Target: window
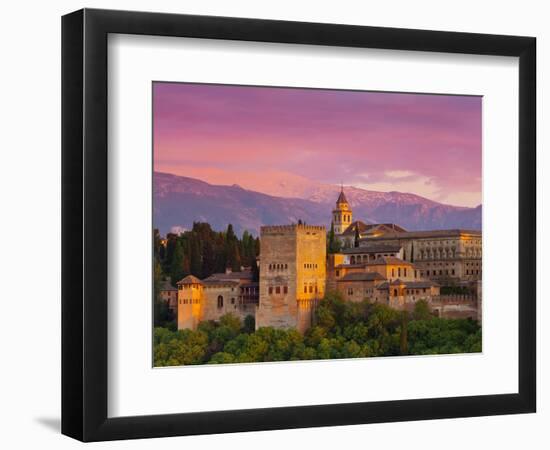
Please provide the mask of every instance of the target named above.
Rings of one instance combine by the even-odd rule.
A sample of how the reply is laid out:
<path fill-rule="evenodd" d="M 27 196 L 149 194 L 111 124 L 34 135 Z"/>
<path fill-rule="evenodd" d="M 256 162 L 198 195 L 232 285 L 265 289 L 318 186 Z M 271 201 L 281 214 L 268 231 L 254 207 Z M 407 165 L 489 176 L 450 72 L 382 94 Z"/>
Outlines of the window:
<path fill-rule="evenodd" d="M 223 308 L 223 296 L 219 295 L 221 296 L 218 296 L 217 301 L 217 307 L 219 308 Z"/>
<path fill-rule="evenodd" d="M 270 295 L 273 293 L 273 287 L 269 287 L 268 291 Z"/>
<path fill-rule="evenodd" d="M 393 278 L 395 275 L 395 269 L 392 268 L 391 273 Z"/>
<path fill-rule="evenodd" d="M 404 275 L 406 278 L 407 274 L 407 268 L 404 268 Z"/>
<path fill-rule="evenodd" d="M 394 289 L 393 291 L 393 295 L 396 296 L 398 295 L 398 293 L 397 289 Z"/>
<path fill-rule="evenodd" d="M 348 295 L 352 296 L 353 294 L 353 288 L 348 288 Z"/>
<path fill-rule="evenodd" d="M 401 269 L 399 266 L 398 271 L 398 277 L 402 276 L 401 275 Z"/>
<path fill-rule="evenodd" d="M 311 284 L 309 287 L 309 293 L 313 293 L 313 287 Z"/>
<path fill-rule="evenodd" d="M 280 294 L 280 286 L 277 286 L 275 289 L 275 293 L 278 294 Z"/>
<path fill-rule="evenodd" d="M 339 277 L 340 275 L 340 271 L 338 270 L 336 270 L 336 277 Z"/>
<path fill-rule="evenodd" d="M 284 286 L 283 290 L 284 294 L 287 294 L 288 292 L 288 286 Z"/>
<path fill-rule="evenodd" d="M 235 298 L 231 298 L 231 304 L 235 304 Z"/>
<path fill-rule="evenodd" d="M 304 285 L 304 293 L 307 293 L 307 285 Z"/>

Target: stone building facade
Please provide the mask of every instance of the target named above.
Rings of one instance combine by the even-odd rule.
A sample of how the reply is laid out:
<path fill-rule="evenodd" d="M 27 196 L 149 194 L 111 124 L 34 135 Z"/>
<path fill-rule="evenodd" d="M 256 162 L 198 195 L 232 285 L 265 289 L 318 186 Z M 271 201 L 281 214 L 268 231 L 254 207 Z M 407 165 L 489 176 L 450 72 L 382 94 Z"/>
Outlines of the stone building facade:
<path fill-rule="evenodd" d="M 381 236 L 361 239 L 360 246 L 368 247 L 374 245 L 400 246 L 402 249 L 401 258 L 414 264 L 420 271 L 420 276 L 436 281 L 444 285 L 454 285 L 466 282 L 472 283 L 482 279 L 482 236 L 480 231 L 459 229 L 445 230 L 389 232 Z"/>
<path fill-rule="evenodd" d="M 160 286 L 159 291 L 160 300 L 164 302 L 172 312 L 174 315 L 177 314 L 177 308 L 178 300 L 177 302 L 178 294 L 178 288 L 173 287 L 169 279 L 168 280 L 162 281 Z"/>
<path fill-rule="evenodd" d="M 252 274 L 248 269 L 240 272 L 230 272 L 213 274 L 209 277 L 201 280 L 191 275 L 187 276 L 177 283 L 178 289 L 178 312 L 177 317 L 178 329 L 196 329 L 199 322 L 206 320 L 218 320 L 223 314 L 232 313 L 242 320 L 248 315 L 255 316 L 259 298 L 259 284 L 252 281 Z"/>
<path fill-rule="evenodd" d="M 325 293 L 326 275 L 326 229 L 322 226 L 297 225 L 267 226 L 261 228 L 260 241 L 260 299 L 256 319 L 256 328 L 271 326 L 279 328 L 296 328 L 301 331 L 305 331 L 310 326 L 313 310 Z"/>
<path fill-rule="evenodd" d="M 335 276 L 330 286 L 342 295 L 345 300 L 356 302 L 367 300 L 372 302 L 383 303 L 397 309 L 406 309 L 413 306 L 418 300 L 423 299 L 430 302 L 440 294 L 440 287 L 438 283 L 422 278 L 417 268 L 411 263 L 394 256 L 382 256 L 372 260 L 350 264 L 345 259 L 343 264 L 338 264 L 328 271 Z"/>
<path fill-rule="evenodd" d="M 482 248 L 481 231 L 459 229 L 410 232 L 395 224 L 367 224 L 353 220 L 352 212 L 342 189 L 332 214 L 335 233 L 348 244 L 340 253 L 326 255 L 326 227 L 300 224 L 260 227 L 259 282 L 253 282 L 251 271 L 219 273 L 202 280 L 190 275 L 178 282 L 177 299 L 178 329 L 195 329 L 201 320 L 218 320 L 223 314 L 232 313 L 243 319 L 248 315 L 254 316 L 257 327 L 295 328 L 304 333 L 311 325 L 314 311 L 328 290 L 339 292 L 346 301 L 357 302 L 367 300 L 386 304 L 397 309 L 412 309 L 417 301 L 424 299 L 442 317 L 466 316 L 480 319 L 481 309 Z M 441 286 L 453 286 L 458 285 L 472 287 L 471 294 L 457 296 L 441 295 Z M 359 234 L 359 246 L 350 246 L 346 239 L 357 234 L 356 228 Z"/>

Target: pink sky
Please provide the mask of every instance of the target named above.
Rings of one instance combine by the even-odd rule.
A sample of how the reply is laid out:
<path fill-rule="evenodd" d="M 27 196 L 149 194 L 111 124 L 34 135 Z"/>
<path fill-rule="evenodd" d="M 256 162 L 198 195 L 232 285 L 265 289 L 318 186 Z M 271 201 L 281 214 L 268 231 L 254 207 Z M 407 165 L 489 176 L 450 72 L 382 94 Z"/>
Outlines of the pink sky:
<path fill-rule="evenodd" d="M 215 184 L 240 184 L 247 188 L 262 191 L 263 183 L 287 178 L 295 180 L 297 176 L 316 182 L 350 185 L 373 190 L 411 192 L 440 202 L 464 206 L 475 206 L 481 203 L 481 97 L 279 88 L 155 82 L 153 88 L 154 170 L 202 179 Z"/>

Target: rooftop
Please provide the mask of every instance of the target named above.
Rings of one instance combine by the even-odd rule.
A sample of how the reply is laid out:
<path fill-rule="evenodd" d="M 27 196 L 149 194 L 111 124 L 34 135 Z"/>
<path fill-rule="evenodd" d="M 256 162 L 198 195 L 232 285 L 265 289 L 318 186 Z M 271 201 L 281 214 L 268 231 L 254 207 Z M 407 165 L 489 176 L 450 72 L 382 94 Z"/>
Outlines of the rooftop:
<path fill-rule="evenodd" d="M 252 280 L 253 276 L 252 272 L 249 270 L 238 271 L 234 271 L 222 273 L 215 273 L 204 279 L 203 281 L 211 281 L 232 280 L 238 281 L 241 280 Z"/>
<path fill-rule="evenodd" d="M 395 264 L 397 264 L 402 265 L 413 266 L 413 264 L 409 262 L 399 258 L 390 256 L 386 257 L 387 256 L 382 256 L 377 258 L 373 261 L 366 264 L 374 265 Z"/>
<path fill-rule="evenodd" d="M 373 281 L 382 280 L 386 279 L 382 275 L 377 272 L 364 272 L 362 273 L 350 273 L 339 279 L 336 281 Z"/>
<path fill-rule="evenodd" d="M 372 243 L 367 240 L 362 246 L 342 250 L 341 253 L 346 254 L 354 254 L 377 253 L 396 253 L 400 251 L 402 247 L 396 244 L 386 244 Z"/>
<path fill-rule="evenodd" d="M 348 202 L 345 196 L 344 192 L 343 187 L 342 188 L 336 203 L 338 204 L 345 203 L 347 204 Z"/>
<path fill-rule="evenodd" d="M 200 284 L 202 284 L 201 280 L 196 277 L 192 275 L 188 275 L 178 282 L 177 281 L 177 285 Z"/>
<path fill-rule="evenodd" d="M 482 234 L 480 230 L 458 229 L 450 229 L 446 230 L 437 230 L 415 231 L 393 232 L 385 234 L 381 236 L 363 238 L 361 242 L 365 242 L 375 240 L 381 240 L 395 238 L 399 239 L 420 238 L 450 237 L 459 237 L 463 235 L 467 235 L 481 237 Z"/>
<path fill-rule="evenodd" d="M 159 287 L 161 291 L 177 291 L 177 288 L 173 286 L 172 285 L 169 279 L 167 280 L 162 280 Z"/>
<path fill-rule="evenodd" d="M 374 233 L 379 232 L 386 234 L 396 232 L 406 232 L 406 230 L 398 225 L 391 223 L 383 223 L 367 224 L 359 220 L 351 223 L 342 234 L 346 236 L 350 236 L 355 234 L 356 227 L 358 228 L 360 234 Z"/>

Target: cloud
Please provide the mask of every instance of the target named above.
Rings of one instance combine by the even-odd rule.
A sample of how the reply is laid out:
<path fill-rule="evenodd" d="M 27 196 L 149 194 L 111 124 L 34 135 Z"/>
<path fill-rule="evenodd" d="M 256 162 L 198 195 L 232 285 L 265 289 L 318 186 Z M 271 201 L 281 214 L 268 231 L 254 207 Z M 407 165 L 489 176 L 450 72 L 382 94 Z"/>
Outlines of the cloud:
<path fill-rule="evenodd" d="M 415 173 L 409 170 L 390 170 L 392 171 L 387 171 L 385 172 L 385 176 L 392 179 L 397 179 L 408 178 L 412 177 L 416 175 Z"/>

